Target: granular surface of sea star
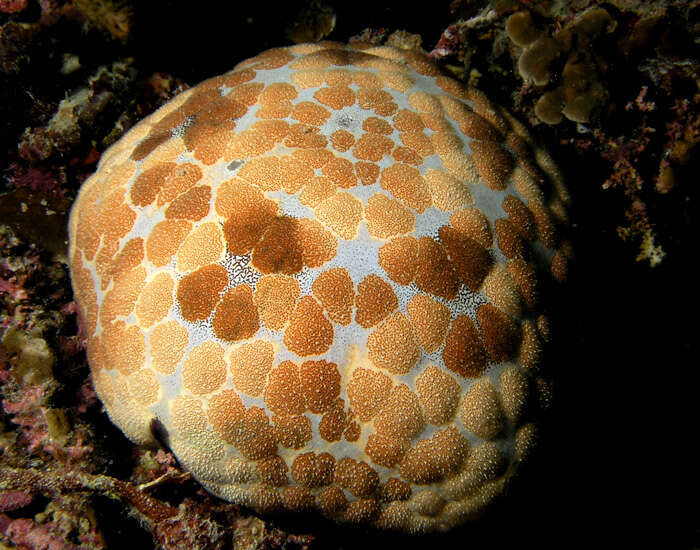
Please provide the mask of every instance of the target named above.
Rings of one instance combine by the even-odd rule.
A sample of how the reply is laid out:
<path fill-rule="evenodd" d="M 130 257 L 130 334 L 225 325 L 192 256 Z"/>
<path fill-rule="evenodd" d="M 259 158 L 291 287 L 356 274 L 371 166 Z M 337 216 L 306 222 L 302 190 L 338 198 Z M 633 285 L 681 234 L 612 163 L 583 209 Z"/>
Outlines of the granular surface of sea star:
<path fill-rule="evenodd" d="M 133 128 L 102 157 L 97 172 L 84 183 L 70 219 L 70 258 L 73 284 L 88 338 L 88 352 L 96 388 L 112 420 L 136 443 L 150 444 L 160 437 L 205 487 L 217 495 L 261 511 L 317 509 L 334 520 L 413 532 L 444 531 L 476 515 L 500 494 L 533 443 L 543 347 L 549 332 L 539 289 L 565 277 L 569 249 L 561 234 L 568 197 L 552 159 L 534 144 L 523 126 L 481 94 L 447 77 L 423 54 L 389 48 L 324 42 L 269 50 L 183 93 Z"/>

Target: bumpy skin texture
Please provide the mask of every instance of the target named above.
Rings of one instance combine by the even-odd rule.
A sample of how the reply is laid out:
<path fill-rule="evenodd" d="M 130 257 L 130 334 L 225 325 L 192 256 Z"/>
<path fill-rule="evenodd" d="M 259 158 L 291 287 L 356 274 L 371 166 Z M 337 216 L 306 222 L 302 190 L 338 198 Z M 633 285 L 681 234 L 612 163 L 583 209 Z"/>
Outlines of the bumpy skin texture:
<path fill-rule="evenodd" d="M 184 465 L 213 493 L 261 511 L 317 509 L 333 519 L 413 532 L 441 531 L 464 522 L 498 496 L 533 442 L 536 386 L 547 326 L 537 288 L 565 275 L 567 248 L 557 229 L 565 220 L 566 194 L 549 155 L 533 147 L 524 128 L 478 93 L 442 75 L 424 55 L 389 48 L 324 43 L 271 50 L 189 90 L 137 125 L 104 155 L 95 174 L 83 186 L 70 219 L 70 255 L 74 288 L 87 333 L 95 386 L 112 420 L 136 443 L 154 443 L 158 431 Z"/>

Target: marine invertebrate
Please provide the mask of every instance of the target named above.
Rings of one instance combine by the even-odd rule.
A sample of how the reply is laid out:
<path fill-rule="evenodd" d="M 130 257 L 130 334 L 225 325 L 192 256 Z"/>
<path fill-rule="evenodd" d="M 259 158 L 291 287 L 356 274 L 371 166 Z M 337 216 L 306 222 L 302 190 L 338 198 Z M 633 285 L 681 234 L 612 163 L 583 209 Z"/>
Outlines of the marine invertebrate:
<path fill-rule="evenodd" d="M 557 83 L 542 94 L 535 106 L 534 112 L 539 119 L 550 125 L 558 124 L 564 117 L 575 122 L 588 122 L 592 113 L 606 102 L 608 95 L 602 74 L 607 70 L 606 61 L 591 48 L 600 36 L 613 31 L 616 23 L 604 8 L 594 7 L 578 15 L 575 20 L 564 28 L 552 32 L 551 36 L 533 23 L 531 12 L 526 10 L 516 12 L 509 17 L 506 23 L 506 32 L 515 45 L 524 48 L 518 60 L 518 70 L 523 79 L 540 87 L 548 86 L 552 80 L 552 73 L 558 72 L 560 76 Z"/>
<path fill-rule="evenodd" d="M 120 1 L 106 0 L 76 0 L 71 3 L 89 22 L 98 28 L 108 33 L 113 37 L 123 42 L 128 40 L 131 32 L 133 15 L 131 5 Z"/>
<path fill-rule="evenodd" d="M 72 280 L 88 338 L 88 352 L 96 388 L 111 417 L 132 440 L 144 444 L 164 440 L 180 460 L 211 492 L 261 511 L 317 509 L 337 520 L 416 532 L 451 528 L 483 508 L 501 492 L 532 444 L 543 343 L 549 337 L 539 285 L 565 277 L 568 249 L 558 228 L 566 219 L 566 192 L 550 157 L 534 145 L 520 123 L 479 93 L 445 77 L 424 54 L 359 44 L 349 46 L 330 42 L 270 50 L 182 94 L 136 126 L 102 156 L 97 172 L 85 182 L 72 212 L 69 226 Z"/>

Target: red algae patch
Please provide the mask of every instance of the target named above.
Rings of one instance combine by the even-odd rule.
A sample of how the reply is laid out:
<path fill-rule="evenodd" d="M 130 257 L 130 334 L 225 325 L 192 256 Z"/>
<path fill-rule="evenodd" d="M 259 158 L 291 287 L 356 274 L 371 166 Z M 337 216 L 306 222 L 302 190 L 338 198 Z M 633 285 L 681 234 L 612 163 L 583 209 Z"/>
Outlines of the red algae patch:
<path fill-rule="evenodd" d="M 425 54 L 388 48 L 326 42 L 270 50 L 195 88 L 127 133 L 111 150 L 82 188 L 71 215 L 69 253 L 75 294 L 83 320 L 98 391 L 112 420 L 135 442 L 156 444 L 153 424 L 179 460 L 212 494 L 258 510 L 318 511 L 333 520 L 413 533 L 449 530 L 477 516 L 501 495 L 533 443 L 541 394 L 548 327 L 544 288 L 565 278 L 570 246 L 564 239 L 566 198 L 560 174 L 518 122 L 478 93 L 443 75 Z"/>

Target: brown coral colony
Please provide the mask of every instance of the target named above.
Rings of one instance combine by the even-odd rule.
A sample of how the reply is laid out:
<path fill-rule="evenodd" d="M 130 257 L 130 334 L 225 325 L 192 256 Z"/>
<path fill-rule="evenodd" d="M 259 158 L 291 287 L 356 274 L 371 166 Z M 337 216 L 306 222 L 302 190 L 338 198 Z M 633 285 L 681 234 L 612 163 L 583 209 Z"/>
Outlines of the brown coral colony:
<path fill-rule="evenodd" d="M 95 385 L 113 421 L 135 442 L 154 443 L 149 426 L 154 418 L 167 429 L 168 443 L 181 462 L 214 494 L 261 511 L 317 509 L 335 520 L 413 532 L 444 530 L 464 522 L 500 495 L 533 441 L 537 382 L 546 322 L 536 288 L 565 276 L 568 247 L 560 238 L 567 198 L 554 164 L 512 117 L 480 94 L 446 77 L 421 53 L 358 44 L 347 46 L 330 42 L 270 50 L 187 91 L 136 126 L 104 155 L 96 173 L 84 184 L 70 220 L 70 251 L 74 289 L 86 327 Z"/>

